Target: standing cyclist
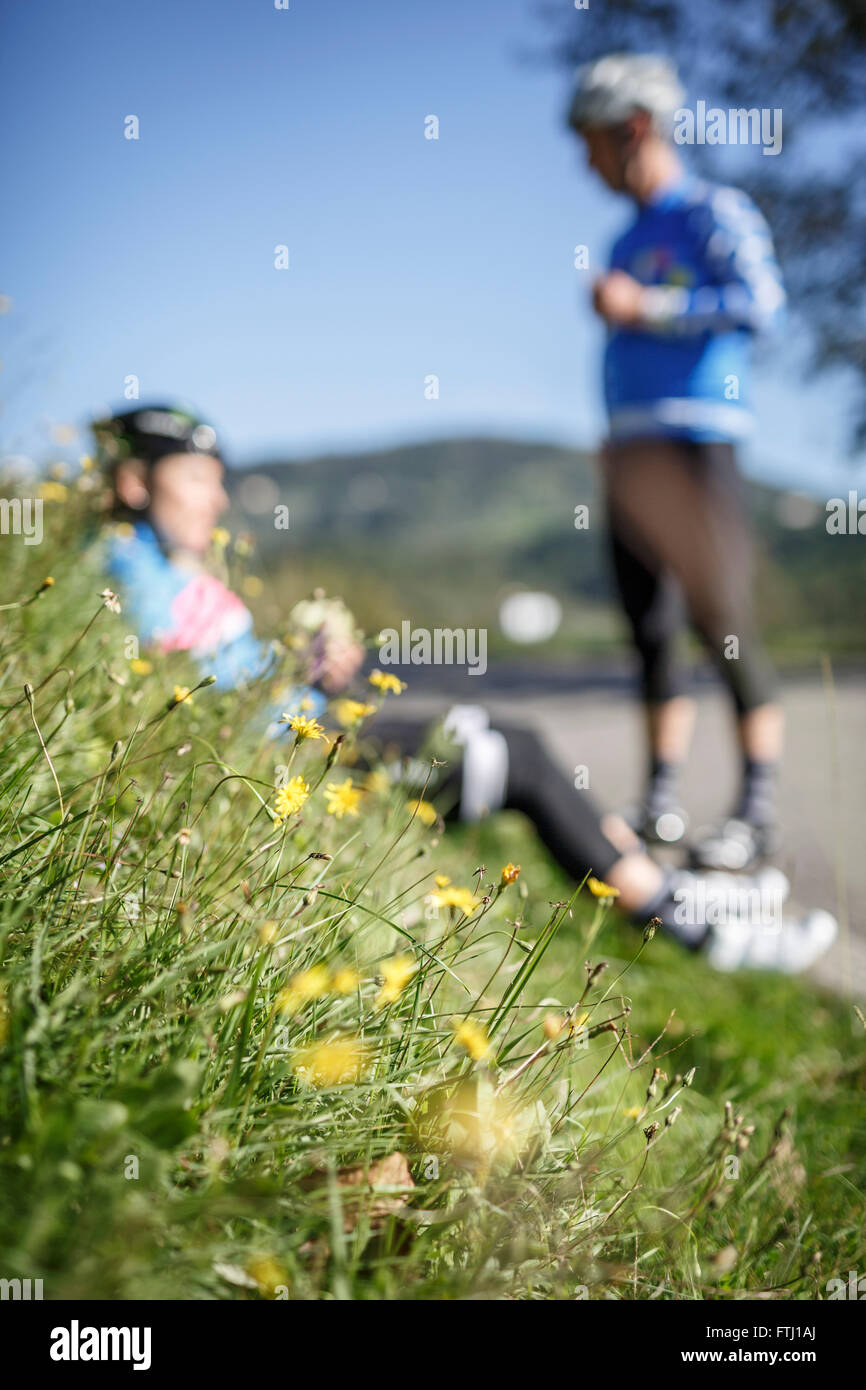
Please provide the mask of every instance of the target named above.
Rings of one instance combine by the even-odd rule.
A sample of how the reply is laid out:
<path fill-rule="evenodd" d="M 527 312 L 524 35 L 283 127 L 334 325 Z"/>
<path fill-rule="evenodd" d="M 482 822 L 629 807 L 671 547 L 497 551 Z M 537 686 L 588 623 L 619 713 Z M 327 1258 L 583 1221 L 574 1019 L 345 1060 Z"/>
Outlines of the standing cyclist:
<path fill-rule="evenodd" d="M 784 306 L 785 296 L 767 225 L 750 199 L 740 191 L 687 176 L 671 142 L 674 114 L 685 96 L 672 65 L 660 56 L 615 54 L 579 68 L 568 122 L 586 143 L 590 164 L 610 188 L 633 199 L 636 217 L 613 247 L 610 270 L 594 284 L 594 307 L 609 327 L 603 375 L 611 431 L 604 457 L 611 544 L 617 585 L 640 659 L 651 756 L 647 786 L 635 827 L 649 839 L 672 841 L 682 838 L 686 822 L 677 800 L 678 774 L 689 749 L 695 706 L 683 693 L 674 661 L 684 608 L 732 693 L 744 770 L 734 812 L 693 848 L 698 863 L 731 869 L 747 869 L 775 847 L 775 776 L 782 751 L 783 716 L 774 694 L 772 676 L 755 636 L 750 611 L 749 538 L 735 448 L 750 428 L 749 390 L 752 339 L 771 326 Z"/>

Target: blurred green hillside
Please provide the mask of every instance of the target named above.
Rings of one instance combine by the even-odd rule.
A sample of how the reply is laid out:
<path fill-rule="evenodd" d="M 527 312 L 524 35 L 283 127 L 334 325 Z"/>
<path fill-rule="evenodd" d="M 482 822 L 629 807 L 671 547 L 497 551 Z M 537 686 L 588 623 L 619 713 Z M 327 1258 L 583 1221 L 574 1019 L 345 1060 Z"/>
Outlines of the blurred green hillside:
<path fill-rule="evenodd" d="M 487 627 L 490 653 L 513 656 L 520 652 L 499 632 L 498 606 L 505 594 L 524 587 L 553 593 L 563 605 L 563 621 L 556 636 L 531 654 L 554 658 L 575 652 L 603 655 L 622 644 L 622 626 L 611 591 L 602 505 L 593 455 L 550 445 L 485 437 L 423 443 L 353 455 L 331 455 L 304 462 L 273 460 L 231 474 L 235 526 L 255 533 L 267 579 L 268 619 L 277 621 L 288 605 L 317 585 L 345 597 L 368 632 L 397 625 L 405 618 L 424 627 Z M 863 656 L 866 644 L 860 604 L 866 578 L 866 548 L 857 536 L 829 536 L 823 502 L 750 482 L 749 493 L 756 534 L 758 613 L 770 646 L 780 660 L 812 662 L 820 649 L 851 658 Z M 574 513 L 579 503 L 590 506 L 589 529 L 575 530 Z M 275 507 L 289 507 L 289 529 L 275 526 Z"/>

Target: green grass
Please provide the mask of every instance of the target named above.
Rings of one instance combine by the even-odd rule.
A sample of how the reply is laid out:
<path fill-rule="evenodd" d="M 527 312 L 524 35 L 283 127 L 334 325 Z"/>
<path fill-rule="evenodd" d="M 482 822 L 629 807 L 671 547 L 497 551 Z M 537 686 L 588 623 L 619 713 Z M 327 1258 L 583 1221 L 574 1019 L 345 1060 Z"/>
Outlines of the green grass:
<path fill-rule="evenodd" d="M 759 973 L 719 974 L 669 940 L 659 937 L 627 976 L 636 1052 L 657 1036 L 675 1008 L 662 1049 L 675 1048 L 660 1065 L 681 1073 L 696 1069 L 690 1105 L 682 1120 L 690 1147 L 722 1113 L 726 1100 L 757 1129 L 741 1164 L 741 1175 L 670 1246 L 671 1231 L 653 1256 L 646 1255 L 646 1237 L 655 1220 L 635 1201 L 631 1213 L 637 1218 L 623 1244 L 624 1256 L 635 1237 L 645 1255 L 638 1260 L 644 1296 L 652 1289 L 676 1290 L 679 1296 L 700 1296 L 712 1255 L 732 1243 L 739 1257 L 724 1285 L 752 1290 L 775 1289 L 790 1296 L 823 1297 L 827 1278 L 864 1266 L 864 1192 L 866 1181 L 866 1033 L 850 1004 L 803 981 Z M 473 858 L 522 853 L 525 881 L 547 898 L 563 897 L 569 886 L 518 815 L 510 813 L 477 830 L 459 832 L 464 847 Z M 567 997 L 583 971 L 574 931 L 562 930 L 538 972 L 538 985 L 551 997 Z M 618 971 L 634 952 L 635 929 L 621 919 L 611 922 L 602 943 L 612 971 Z M 776 1161 L 762 1168 L 753 1155 L 771 1148 L 778 1126 L 783 1131 Z M 683 1262 L 671 1269 L 671 1248 Z"/>
<path fill-rule="evenodd" d="M 519 817 L 504 816 L 474 831 L 422 824 L 407 808 L 408 789 L 379 781 L 362 796 L 357 817 L 328 814 L 327 783 L 353 776 L 354 734 L 339 746 L 263 739 L 260 709 L 278 697 L 273 685 L 227 694 L 207 685 L 177 704 L 172 691 L 198 681 L 182 657 L 152 657 L 149 672 L 130 664 L 129 621 L 102 604 L 98 549 L 81 554 L 76 541 L 91 520 L 88 495 L 47 508 L 47 547 L 11 546 L 0 618 L 0 1242 L 3 1278 L 43 1278 L 45 1298 L 676 1298 L 820 1295 L 829 1276 L 861 1264 L 864 1048 L 845 1006 L 791 982 L 719 978 L 657 936 L 649 942 L 559 876 Z M 305 804 L 279 828 L 270 818 L 276 780 L 288 765 L 311 789 Z M 471 915 L 431 898 L 440 874 L 476 897 Z M 507 860 L 523 865 L 517 884 L 499 883 Z M 56 583 L 42 588 L 47 551 Z"/>

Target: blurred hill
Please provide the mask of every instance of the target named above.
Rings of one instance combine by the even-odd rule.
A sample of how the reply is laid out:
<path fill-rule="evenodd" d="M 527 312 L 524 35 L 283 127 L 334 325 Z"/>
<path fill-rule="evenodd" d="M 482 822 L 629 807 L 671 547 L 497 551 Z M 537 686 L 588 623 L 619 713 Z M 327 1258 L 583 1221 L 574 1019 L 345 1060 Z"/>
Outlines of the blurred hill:
<path fill-rule="evenodd" d="M 417 444 L 359 454 L 325 456 L 307 461 L 271 460 L 229 475 L 234 527 L 254 534 L 266 583 L 260 616 L 279 631 L 280 614 L 317 585 L 344 597 L 370 633 L 406 620 L 423 627 L 487 627 L 490 653 L 548 655 L 610 651 L 622 643 L 622 625 L 613 600 L 604 539 L 604 519 L 593 455 L 552 445 L 487 438 L 466 438 Z M 780 659 L 813 662 L 818 651 L 862 657 L 866 641 L 861 613 L 866 571 L 866 549 L 860 537 L 828 535 L 824 501 L 749 483 L 757 553 L 756 605 L 768 642 Z M 503 596 L 522 587 L 555 594 L 563 606 L 563 622 L 556 636 L 542 647 L 516 648 L 501 634 L 496 614 Z M 589 505 L 589 529 L 574 529 L 575 506 Z M 278 529 L 274 509 L 288 507 L 289 529 Z"/>

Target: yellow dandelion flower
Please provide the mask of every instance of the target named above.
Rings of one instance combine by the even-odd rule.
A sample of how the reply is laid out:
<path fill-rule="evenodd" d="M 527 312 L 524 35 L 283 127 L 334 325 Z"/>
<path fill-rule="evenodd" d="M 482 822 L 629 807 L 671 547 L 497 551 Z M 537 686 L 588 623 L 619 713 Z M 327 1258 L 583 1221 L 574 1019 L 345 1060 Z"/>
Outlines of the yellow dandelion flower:
<path fill-rule="evenodd" d="M 194 703 L 193 697 L 188 687 L 175 684 L 173 692 L 172 704 L 175 706 L 185 702 L 191 705 Z"/>
<path fill-rule="evenodd" d="M 288 983 L 277 995 L 276 1004 L 278 1011 L 284 1014 L 293 1014 L 309 1003 L 321 998 L 330 989 L 330 973 L 325 965 L 320 963 L 292 976 Z"/>
<path fill-rule="evenodd" d="M 439 889 L 443 889 L 450 885 L 451 881 L 449 876 L 442 874 L 437 874 L 434 879 L 435 884 Z"/>
<path fill-rule="evenodd" d="M 92 471 L 95 465 L 92 457 L 88 455 L 82 455 L 79 459 L 79 464 L 83 472 L 88 473 Z"/>
<path fill-rule="evenodd" d="M 380 962 L 379 972 L 383 980 L 383 984 L 376 998 L 376 1007 L 381 1008 L 390 1003 L 395 1003 L 417 969 L 416 961 L 408 955 L 398 954 Z"/>
<path fill-rule="evenodd" d="M 587 881 L 587 886 L 592 895 L 598 899 L 603 900 L 611 900 L 619 895 L 619 890 L 603 881 L 590 877 Z"/>
<path fill-rule="evenodd" d="M 324 728 L 316 719 L 299 714 L 291 716 L 283 715 L 279 722 L 286 722 L 288 726 L 296 735 L 298 741 L 306 739 L 318 740 L 324 737 Z"/>
<path fill-rule="evenodd" d="M 342 728 L 350 729 L 375 712 L 377 707 L 373 704 L 346 698 L 335 701 L 333 708 L 335 718 Z"/>
<path fill-rule="evenodd" d="M 642 1108 L 636 1105 L 624 1109 L 624 1115 L 629 1118 L 635 1119 L 639 1118 L 642 1113 Z"/>
<path fill-rule="evenodd" d="M 130 660 L 129 665 L 132 672 L 137 675 L 149 675 L 152 671 L 152 663 L 146 659 L 138 658 L 134 658 Z"/>
<path fill-rule="evenodd" d="M 295 1057 L 293 1069 L 299 1078 L 317 1087 L 325 1087 L 360 1081 L 368 1060 L 368 1050 L 357 1036 L 346 1034 L 337 1034 L 329 1039 L 308 1046 L 299 1050 Z"/>
<path fill-rule="evenodd" d="M 342 783 L 326 783 L 325 792 L 327 813 L 339 820 L 345 815 L 357 817 L 359 804 L 361 797 L 361 789 L 354 785 L 352 778 L 346 778 Z"/>
<path fill-rule="evenodd" d="M 301 775 L 296 775 L 290 779 L 286 785 L 277 789 L 275 797 L 274 809 L 272 815 L 277 825 L 281 824 L 299 811 L 310 795 L 310 787 Z"/>
<path fill-rule="evenodd" d="M 49 481 L 41 482 L 37 488 L 37 497 L 44 500 L 61 502 L 66 500 L 68 493 L 67 487 L 63 484 L 57 481 Z"/>
<path fill-rule="evenodd" d="M 365 790 L 374 794 L 385 795 L 391 791 L 393 783 L 387 773 L 382 769 L 375 769 L 366 775 L 364 779 L 364 786 Z"/>
<path fill-rule="evenodd" d="M 491 1044 L 484 1028 L 471 1019 L 453 1019 L 452 1024 L 455 1034 L 455 1041 L 464 1048 L 473 1060 L 479 1061 L 488 1056 L 491 1050 Z"/>
<path fill-rule="evenodd" d="M 43 590 L 55 586 L 55 581 L 52 576 L 46 576 L 42 583 L 41 587 Z"/>
<path fill-rule="evenodd" d="M 231 537 L 230 533 L 226 528 L 218 527 L 211 532 L 211 541 L 217 547 L 223 549 L 230 543 Z"/>
<path fill-rule="evenodd" d="M 288 1280 L 285 1268 L 271 1255 L 264 1254 L 253 1256 L 246 1265 L 246 1272 L 255 1282 L 260 1293 L 272 1299 L 277 1289 L 288 1286 Z"/>
<path fill-rule="evenodd" d="M 520 875 L 521 870 L 519 865 L 509 862 L 503 868 L 501 874 L 501 883 L 503 887 L 514 883 Z"/>
<path fill-rule="evenodd" d="M 285 713 L 282 717 L 299 740 L 303 738 L 324 738 L 326 733 L 317 719 L 307 719 L 306 714 L 294 714 L 286 720 Z"/>
<path fill-rule="evenodd" d="M 479 901 L 469 889 L 449 886 L 431 896 L 436 907 L 449 907 L 458 910 L 468 917 L 474 912 L 479 905 Z"/>
<path fill-rule="evenodd" d="M 343 967 L 335 972 L 333 979 L 333 990 L 339 994 L 350 994 L 355 992 L 359 983 L 359 975 L 355 970 L 349 967 Z"/>
<path fill-rule="evenodd" d="M 392 674 L 376 669 L 370 673 L 368 679 L 370 684 L 384 693 L 391 692 L 398 695 L 407 688 L 405 683 Z"/>
<path fill-rule="evenodd" d="M 435 824 L 438 818 L 437 812 L 434 806 L 428 801 L 421 799 L 411 800 L 407 803 L 407 810 L 425 825 L 429 827 Z"/>

